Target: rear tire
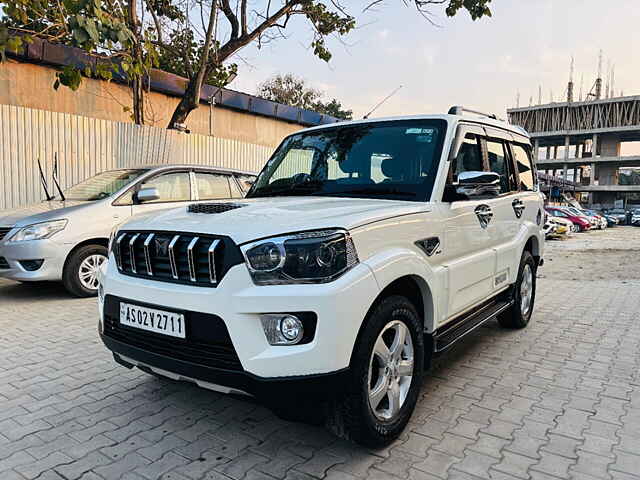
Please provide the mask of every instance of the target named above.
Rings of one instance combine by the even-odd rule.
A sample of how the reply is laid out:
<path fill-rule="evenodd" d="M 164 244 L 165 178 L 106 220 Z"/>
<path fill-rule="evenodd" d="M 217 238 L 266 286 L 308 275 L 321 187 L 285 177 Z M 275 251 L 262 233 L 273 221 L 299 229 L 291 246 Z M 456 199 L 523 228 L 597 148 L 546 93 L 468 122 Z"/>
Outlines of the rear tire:
<path fill-rule="evenodd" d="M 97 271 L 102 264 L 107 260 L 107 248 L 100 245 L 86 245 L 73 252 L 66 262 L 63 273 L 63 284 L 69 293 L 77 297 L 87 297 L 96 296 L 98 291 L 97 275 Z"/>
<path fill-rule="evenodd" d="M 351 364 L 351 378 L 346 387 L 346 392 L 328 405 L 325 421 L 328 428 L 337 435 L 368 447 L 380 447 L 388 444 L 400 435 L 410 419 L 418 399 L 422 382 L 424 355 L 424 340 L 422 322 L 412 303 L 403 296 L 390 296 L 379 303 L 368 317 L 355 347 Z"/>
<path fill-rule="evenodd" d="M 512 293 L 513 304 L 510 308 L 498 316 L 498 322 L 503 328 L 520 329 L 526 327 L 530 320 L 534 306 L 536 286 L 536 264 L 535 260 L 529 251 L 524 251 L 520 263 L 517 280 L 513 287 L 513 295 Z"/>

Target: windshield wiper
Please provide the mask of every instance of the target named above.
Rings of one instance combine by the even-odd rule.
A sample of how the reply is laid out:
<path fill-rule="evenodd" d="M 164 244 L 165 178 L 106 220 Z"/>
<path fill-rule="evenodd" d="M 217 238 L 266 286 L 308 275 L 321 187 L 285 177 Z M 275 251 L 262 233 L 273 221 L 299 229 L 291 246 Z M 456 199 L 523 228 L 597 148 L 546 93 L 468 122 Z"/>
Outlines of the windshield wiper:
<path fill-rule="evenodd" d="M 38 158 L 38 164 L 41 182 L 43 188 L 45 193 L 46 199 L 47 201 L 51 201 L 54 197 L 48 192 L 47 182 L 42 169 L 41 165 L 40 158 Z"/>
<path fill-rule="evenodd" d="M 417 192 L 406 191 L 395 188 L 366 187 L 365 187 L 361 188 L 357 188 L 349 190 L 340 191 L 322 192 L 322 194 L 333 195 L 356 195 L 360 194 L 367 195 L 392 195 L 409 196 L 413 197 L 417 196 Z"/>
<path fill-rule="evenodd" d="M 306 181 L 308 182 L 289 184 L 280 186 L 270 187 L 269 186 L 259 189 L 250 196 L 253 197 L 260 197 L 276 195 L 285 193 L 293 195 L 296 194 L 305 194 L 315 192 L 324 185 L 324 181 Z"/>

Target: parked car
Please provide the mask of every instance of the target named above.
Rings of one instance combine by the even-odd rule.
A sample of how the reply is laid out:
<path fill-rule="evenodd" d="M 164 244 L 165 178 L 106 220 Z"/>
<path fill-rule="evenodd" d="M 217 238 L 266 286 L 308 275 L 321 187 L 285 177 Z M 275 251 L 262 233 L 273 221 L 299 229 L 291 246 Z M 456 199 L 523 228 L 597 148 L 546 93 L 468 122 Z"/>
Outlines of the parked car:
<path fill-rule="evenodd" d="M 598 214 L 605 219 L 607 223 L 607 227 L 614 227 L 618 225 L 618 220 L 615 216 L 610 215 L 603 211 L 597 211 Z"/>
<path fill-rule="evenodd" d="M 631 224 L 635 226 L 640 226 L 640 209 L 637 209 L 632 211 Z"/>
<path fill-rule="evenodd" d="M 575 232 L 582 232 L 590 230 L 592 225 L 590 220 L 585 216 L 581 215 L 577 215 L 567 209 L 563 207 L 548 206 L 544 208 L 548 214 L 552 216 L 562 218 L 572 222 Z"/>
<path fill-rule="evenodd" d="M 587 209 L 583 209 L 580 211 L 582 211 L 590 217 L 596 218 L 598 221 L 598 229 L 606 229 L 608 226 L 608 222 L 606 218 L 601 214 L 593 210 Z"/>
<path fill-rule="evenodd" d="M 242 198 L 245 193 L 242 182 L 256 178 L 252 174 L 224 169 L 202 166 L 146 166 L 102 172 L 68 189 L 51 200 L 25 208 L 0 212 L 0 277 L 24 282 L 43 281 L 62 281 L 69 292 L 79 297 L 96 295 L 98 286 L 97 270 L 107 258 L 108 236 L 113 227 L 132 216 L 191 202 L 227 198 Z"/>
<path fill-rule="evenodd" d="M 120 364 L 225 392 L 243 391 L 263 399 L 282 416 L 296 418 L 327 412 L 325 420 L 333 432 L 366 445 L 381 446 L 397 437 L 408 422 L 419 398 L 423 372 L 435 354 L 443 351 L 484 323 L 496 317 L 504 328 L 524 328 L 530 321 L 535 298 L 536 270 L 542 262 L 544 243 L 542 204 L 528 135 L 520 128 L 492 118 L 466 115 L 457 107 L 448 114 L 346 122 L 307 129 L 286 138 L 268 162 L 245 199 L 187 206 L 130 220 L 114 231 L 99 295 L 99 329 L 102 340 Z"/>
<path fill-rule="evenodd" d="M 569 236 L 575 231 L 575 227 L 573 223 L 566 219 L 560 217 L 548 216 L 548 222 L 555 227 L 553 231 L 549 236 L 556 237 L 556 238 Z"/>
<path fill-rule="evenodd" d="M 618 226 L 619 225 L 625 225 L 627 221 L 626 215 L 626 211 L 623 209 L 611 209 L 606 211 L 606 215 L 610 217 L 616 218 Z"/>

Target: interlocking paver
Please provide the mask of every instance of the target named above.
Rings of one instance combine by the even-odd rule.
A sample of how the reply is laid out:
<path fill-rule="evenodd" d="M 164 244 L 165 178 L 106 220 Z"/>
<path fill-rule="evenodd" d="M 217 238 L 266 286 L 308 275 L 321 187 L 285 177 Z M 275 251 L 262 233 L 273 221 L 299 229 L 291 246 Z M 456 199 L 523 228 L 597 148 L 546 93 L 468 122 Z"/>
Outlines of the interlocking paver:
<path fill-rule="evenodd" d="M 97 337 L 95 300 L 72 300 L 58 285 L 31 287 L 0 281 L 0 479 L 67 479 L 182 480 L 276 480 L 401 480 L 478 480 L 638 479 L 640 458 L 640 326 L 636 312 L 640 310 L 640 269 L 631 278 L 603 280 L 594 277 L 571 280 L 565 273 L 570 257 L 616 262 L 599 232 L 576 238 L 575 242 L 592 242 L 587 253 L 574 248 L 571 241 L 548 244 L 548 265 L 541 269 L 535 316 L 527 329 L 518 332 L 502 330 L 492 321 L 462 341 L 460 345 L 435 361 L 432 371 L 426 375 L 419 403 L 409 425 L 400 439 L 387 448 L 371 451 L 337 439 L 318 427 L 281 421 L 265 407 L 251 400 L 217 394 L 191 385 L 160 380 L 116 365 Z M 640 250 L 640 229 L 621 228 L 602 235 L 624 237 L 624 248 Z M 35 314 L 46 310 L 47 318 Z"/>

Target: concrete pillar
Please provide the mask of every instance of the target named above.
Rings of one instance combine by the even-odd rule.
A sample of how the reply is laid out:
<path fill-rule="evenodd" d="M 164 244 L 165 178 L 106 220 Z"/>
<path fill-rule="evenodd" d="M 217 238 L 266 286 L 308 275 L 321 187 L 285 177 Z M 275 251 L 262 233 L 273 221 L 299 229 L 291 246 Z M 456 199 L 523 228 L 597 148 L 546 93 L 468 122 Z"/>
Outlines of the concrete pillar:
<path fill-rule="evenodd" d="M 539 158 L 539 139 L 535 139 L 534 142 L 533 148 L 533 152 L 534 160 L 537 162 Z"/>
<path fill-rule="evenodd" d="M 573 173 L 573 181 L 574 183 L 578 183 L 578 167 L 576 166 L 574 166 Z"/>
<path fill-rule="evenodd" d="M 562 178 L 563 182 L 563 186 L 566 182 L 567 178 L 567 173 L 568 165 L 565 163 L 563 166 L 563 176 Z"/>
<path fill-rule="evenodd" d="M 595 177 L 596 163 L 591 163 L 591 168 L 590 181 L 590 185 L 594 185 L 595 183 Z"/>
<path fill-rule="evenodd" d="M 592 143 L 592 157 L 596 158 L 595 157 L 597 156 L 598 142 L 599 135 L 596 133 L 593 134 Z"/>
<path fill-rule="evenodd" d="M 570 142 L 570 138 L 569 136 L 565 136 L 564 151 L 564 157 L 566 161 L 569 157 Z"/>

